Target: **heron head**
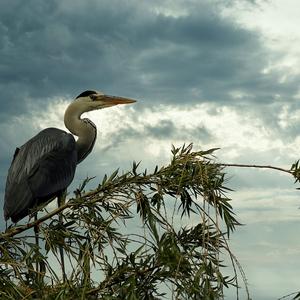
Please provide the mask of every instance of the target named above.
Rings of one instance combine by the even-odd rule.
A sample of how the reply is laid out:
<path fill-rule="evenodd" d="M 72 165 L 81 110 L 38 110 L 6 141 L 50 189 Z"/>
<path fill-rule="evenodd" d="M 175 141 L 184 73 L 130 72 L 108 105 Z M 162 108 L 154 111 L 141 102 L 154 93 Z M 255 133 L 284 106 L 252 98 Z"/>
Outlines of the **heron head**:
<path fill-rule="evenodd" d="M 109 107 L 121 104 L 128 104 L 136 102 L 137 101 L 132 99 L 116 96 L 106 95 L 100 91 L 88 90 L 82 93 L 75 98 L 75 101 L 80 103 L 85 106 L 85 111 L 89 111 L 106 108 Z"/>

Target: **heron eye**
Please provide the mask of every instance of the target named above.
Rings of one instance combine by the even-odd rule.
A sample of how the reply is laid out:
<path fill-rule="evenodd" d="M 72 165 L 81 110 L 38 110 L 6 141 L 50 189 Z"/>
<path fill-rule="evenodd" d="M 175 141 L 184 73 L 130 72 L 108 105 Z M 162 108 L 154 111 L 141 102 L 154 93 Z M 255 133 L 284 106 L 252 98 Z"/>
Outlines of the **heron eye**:
<path fill-rule="evenodd" d="M 90 98 L 93 102 L 95 100 L 96 96 L 95 94 L 91 94 L 92 95 L 89 95 Z"/>

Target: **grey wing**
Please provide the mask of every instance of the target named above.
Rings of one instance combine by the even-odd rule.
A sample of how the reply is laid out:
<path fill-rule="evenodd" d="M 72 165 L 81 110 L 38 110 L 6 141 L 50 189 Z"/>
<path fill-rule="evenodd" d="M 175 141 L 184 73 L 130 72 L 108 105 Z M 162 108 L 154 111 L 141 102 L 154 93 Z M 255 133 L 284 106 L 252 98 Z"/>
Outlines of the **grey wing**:
<path fill-rule="evenodd" d="M 47 128 L 34 137 L 17 150 L 8 173 L 5 192 L 4 211 L 5 219 L 11 218 L 14 223 L 29 214 L 30 210 L 37 204 L 45 202 L 58 194 L 58 193 L 67 188 L 72 181 L 75 173 L 77 162 L 77 154 L 75 141 L 73 136 L 61 130 L 53 128 Z"/>

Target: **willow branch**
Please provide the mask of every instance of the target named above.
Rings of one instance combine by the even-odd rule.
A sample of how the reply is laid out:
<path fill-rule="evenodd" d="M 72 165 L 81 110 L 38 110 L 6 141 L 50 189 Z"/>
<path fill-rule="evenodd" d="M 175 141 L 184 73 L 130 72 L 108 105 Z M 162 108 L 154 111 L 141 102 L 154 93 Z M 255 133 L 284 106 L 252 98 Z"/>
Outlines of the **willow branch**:
<path fill-rule="evenodd" d="M 32 222 L 28 223 L 24 225 L 13 227 L 8 230 L 5 232 L 0 234 L 0 238 L 9 238 L 14 236 L 27 230 L 39 225 L 43 222 L 58 214 L 68 208 L 79 205 L 77 203 L 72 200 L 76 200 L 74 199 L 70 199 L 70 200 L 63 205 L 62 205 L 51 212 Z M 82 195 L 81 198 L 89 197 L 91 193 L 87 193 Z M 101 198 L 93 202 L 97 202 L 102 200 L 102 198 Z"/>
<path fill-rule="evenodd" d="M 71 207 L 75 204 L 69 202 L 65 204 L 56 209 L 51 212 L 40 218 L 35 221 L 28 223 L 24 225 L 13 227 L 8 230 L 4 233 L 2 233 L 0 234 L 0 238 L 7 238 L 12 237 L 29 229 L 35 227 L 33 226 L 37 226 L 43 222 L 49 219 L 55 215 L 69 207 Z"/>
<path fill-rule="evenodd" d="M 4 233 L 0 233 L 0 238 L 9 238 L 21 233 L 38 225 L 54 216 L 68 208 L 78 205 L 78 203 L 71 201 L 75 199 L 70 199 L 68 202 L 49 213 L 43 216 L 35 221 L 19 226 L 11 228 Z M 216 165 L 227 167 L 253 168 L 267 169 L 271 169 L 287 173 L 294 176 L 293 171 L 285 169 L 268 165 L 259 165 L 241 164 L 237 164 L 217 163 Z M 81 194 L 81 198 L 87 198 L 100 193 L 99 189 L 96 190 L 88 192 L 82 195 Z M 91 201 L 92 203 L 97 202 L 103 199 L 96 198 Z M 151 177 L 149 175 L 145 177 Z M 145 178 L 148 179 L 150 178 Z"/>
<path fill-rule="evenodd" d="M 276 167 L 268 165 L 259 165 L 241 164 L 231 164 L 223 163 L 219 163 L 216 165 L 227 167 L 233 167 L 250 168 L 254 168 L 267 169 L 271 169 L 287 173 L 291 175 L 293 175 L 293 172 L 291 170 L 283 169 L 285 168 Z"/>
<path fill-rule="evenodd" d="M 0 238 L 9 238 L 14 236 L 27 230 L 39 225 L 43 222 L 49 219 L 63 211 L 68 208 L 79 205 L 77 204 L 79 203 L 73 201 L 77 199 L 72 198 L 67 202 L 63 205 L 62 205 L 51 212 L 32 222 L 20 226 L 16 226 L 9 229 L 5 232 L 4 233 L 0 233 Z M 86 199 L 91 198 L 96 195 L 104 192 L 104 190 L 100 189 L 96 189 L 91 191 L 90 191 L 80 195 L 81 200 L 82 199 Z M 99 198 L 97 197 L 94 199 L 92 199 L 88 202 L 91 204 L 102 201 L 103 200 L 109 195 L 107 193 L 106 196 L 103 196 Z M 145 176 L 144 181 L 148 181 L 147 180 L 150 175 L 149 176 Z"/>

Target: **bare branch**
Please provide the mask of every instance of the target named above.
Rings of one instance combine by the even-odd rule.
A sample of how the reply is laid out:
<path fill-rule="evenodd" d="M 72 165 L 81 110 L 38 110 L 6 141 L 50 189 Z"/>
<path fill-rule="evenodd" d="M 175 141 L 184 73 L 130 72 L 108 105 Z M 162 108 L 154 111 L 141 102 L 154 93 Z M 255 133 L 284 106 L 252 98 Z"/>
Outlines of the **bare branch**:
<path fill-rule="evenodd" d="M 249 168 L 267 169 L 271 169 L 287 173 L 293 175 L 293 172 L 290 170 L 284 169 L 280 167 L 277 167 L 269 165 L 263 165 L 247 164 L 243 164 L 225 163 L 217 163 L 217 165 L 227 167 L 232 167 Z"/>

